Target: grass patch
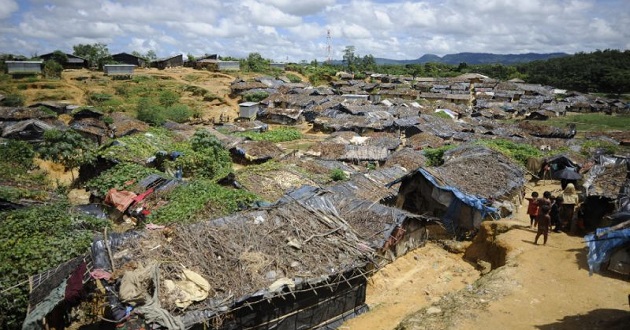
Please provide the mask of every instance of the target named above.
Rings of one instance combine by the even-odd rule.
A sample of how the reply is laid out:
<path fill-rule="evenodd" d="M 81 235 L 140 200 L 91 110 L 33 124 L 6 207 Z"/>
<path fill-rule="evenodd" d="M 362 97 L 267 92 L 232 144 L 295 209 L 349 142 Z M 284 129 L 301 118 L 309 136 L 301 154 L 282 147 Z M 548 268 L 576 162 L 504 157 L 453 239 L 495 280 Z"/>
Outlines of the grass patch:
<path fill-rule="evenodd" d="M 630 125 L 630 115 L 608 115 L 596 113 L 589 113 L 587 114 L 577 114 L 560 117 L 554 117 L 545 121 L 541 121 L 541 124 L 549 125 L 559 127 L 564 127 L 569 124 L 575 124 L 578 131 L 595 131 L 618 130 L 627 130 Z"/>
<path fill-rule="evenodd" d="M 423 153 L 427 158 L 427 163 L 425 163 L 429 166 L 439 166 L 443 164 L 444 162 L 443 156 L 446 151 L 454 148 L 457 146 L 451 145 L 447 145 L 437 148 L 428 148 L 423 151 Z"/>

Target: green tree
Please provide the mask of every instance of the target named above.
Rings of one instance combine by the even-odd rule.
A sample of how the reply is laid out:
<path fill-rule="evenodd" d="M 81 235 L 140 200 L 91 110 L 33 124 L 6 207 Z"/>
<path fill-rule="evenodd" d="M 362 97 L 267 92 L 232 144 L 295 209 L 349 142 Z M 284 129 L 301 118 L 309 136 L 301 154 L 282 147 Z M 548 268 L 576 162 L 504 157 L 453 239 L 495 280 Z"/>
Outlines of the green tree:
<path fill-rule="evenodd" d="M 102 43 L 96 43 L 94 44 L 79 44 L 73 46 L 73 55 L 77 56 L 82 57 L 88 60 L 90 67 L 95 67 L 102 70 L 103 65 L 109 63 L 113 62 L 111 55 L 106 45 Z"/>
<path fill-rule="evenodd" d="M 356 68 L 355 65 L 356 65 L 355 46 L 349 45 L 344 50 L 343 61 L 344 65 L 347 69 L 350 72 L 354 72 Z"/>
<path fill-rule="evenodd" d="M 49 60 L 44 63 L 43 72 L 46 78 L 60 78 L 63 70 L 63 66 L 59 63 L 53 59 Z"/>
<path fill-rule="evenodd" d="M 63 165 L 66 171 L 76 168 L 83 164 L 90 163 L 95 159 L 95 155 L 92 151 L 96 149 L 92 142 L 85 139 L 78 133 L 72 130 L 63 131 L 55 129 L 51 129 L 44 133 L 44 141 L 37 147 L 37 152 L 42 159 L 49 160 Z M 73 181 L 74 177 L 72 173 Z"/>
<path fill-rule="evenodd" d="M 56 62 L 63 66 L 64 65 L 67 63 L 68 59 L 66 53 L 63 52 L 59 50 L 57 50 L 52 53 L 51 59 Z"/>
<path fill-rule="evenodd" d="M 145 56 L 148 61 L 153 61 L 157 60 L 157 55 L 155 51 L 153 50 L 148 50 Z"/>
<path fill-rule="evenodd" d="M 247 71 L 256 72 L 264 72 L 269 70 L 270 68 L 270 61 L 265 59 L 258 53 L 250 53 L 245 61 L 245 67 Z"/>

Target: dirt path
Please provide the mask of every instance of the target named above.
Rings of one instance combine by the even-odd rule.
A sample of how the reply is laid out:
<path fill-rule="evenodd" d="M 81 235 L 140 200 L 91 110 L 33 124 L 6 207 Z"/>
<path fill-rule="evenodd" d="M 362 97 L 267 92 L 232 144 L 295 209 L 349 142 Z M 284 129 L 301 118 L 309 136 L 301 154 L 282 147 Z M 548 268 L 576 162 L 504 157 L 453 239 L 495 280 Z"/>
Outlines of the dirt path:
<path fill-rule="evenodd" d="M 513 229 L 497 236 L 496 244 L 507 248 L 508 261 L 506 265 L 491 272 L 470 285 L 479 275 L 460 255 L 448 253 L 436 245 L 429 244 L 396 261 L 377 273 L 368 287 L 367 302 L 370 307 L 369 312 L 345 323 L 342 329 L 558 329 L 630 329 L 630 316 L 628 297 L 630 290 L 630 282 L 621 279 L 597 275 L 589 276 L 586 261 L 586 251 L 583 238 L 562 233 L 552 233 L 546 246 L 532 244 L 536 231 L 528 228 L 529 222 L 524 204 L 509 224 Z M 528 196 L 533 189 L 541 193 L 546 190 L 557 191 L 560 185 L 550 184 L 530 187 Z"/>

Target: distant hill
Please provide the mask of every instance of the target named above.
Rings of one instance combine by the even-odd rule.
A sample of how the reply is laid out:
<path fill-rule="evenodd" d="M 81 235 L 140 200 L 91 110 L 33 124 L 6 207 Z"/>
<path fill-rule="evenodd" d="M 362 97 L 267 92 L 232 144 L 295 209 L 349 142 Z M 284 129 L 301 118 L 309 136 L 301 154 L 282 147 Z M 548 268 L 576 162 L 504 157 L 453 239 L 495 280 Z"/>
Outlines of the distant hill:
<path fill-rule="evenodd" d="M 383 58 L 375 58 L 376 63 L 380 65 L 386 64 L 401 65 L 411 64 L 440 63 L 456 65 L 460 63 L 475 64 L 503 64 L 507 65 L 512 64 L 530 62 L 538 60 L 546 60 L 570 55 L 565 53 L 548 53 L 504 54 L 482 53 L 476 53 L 464 52 L 466 53 L 448 54 L 442 57 L 432 54 L 426 54 L 419 58 L 414 60 L 395 60 Z"/>

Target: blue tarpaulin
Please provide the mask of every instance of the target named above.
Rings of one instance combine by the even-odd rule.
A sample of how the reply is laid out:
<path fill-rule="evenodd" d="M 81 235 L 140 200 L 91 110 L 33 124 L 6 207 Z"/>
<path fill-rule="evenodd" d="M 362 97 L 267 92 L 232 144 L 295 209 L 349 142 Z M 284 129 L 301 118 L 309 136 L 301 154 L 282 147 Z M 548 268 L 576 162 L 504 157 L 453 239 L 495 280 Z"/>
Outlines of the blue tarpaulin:
<path fill-rule="evenodd" d="M 597 229 L 595 234 L 589 234 L 585 236 L 585 240 L 589 249 L 587 257 L 590 276 L 594 272 L 599 272 L 601 265 L 610 260 L 611 255 L 615 252 L 617 248 L 629 243 L 630 243 L 630 228 L 627 228 L 613 231 L 609 227 Z"/>
<path fill-rule="evenodd" d="M 440 185 L 435 178 L 435 177 L 423 168 L 420 168 L 416 171 L 421 174 L 438 189 L 451 192 L 456 198 L 453 199 L 447 209 L 446 213 L 441 220 L 449 231 L 453 232 L 456 227 L 457 227 L 453 220 L 457 220 L 457 215 L 461 209 L 462 203 L 471 207 L 479 211 L 482 219 L 489 215 L 494 215 L 498 214 L 498 210 L 487 205 L 487 199 L 478 197 L 464 193 L 455 187 Z"/>

